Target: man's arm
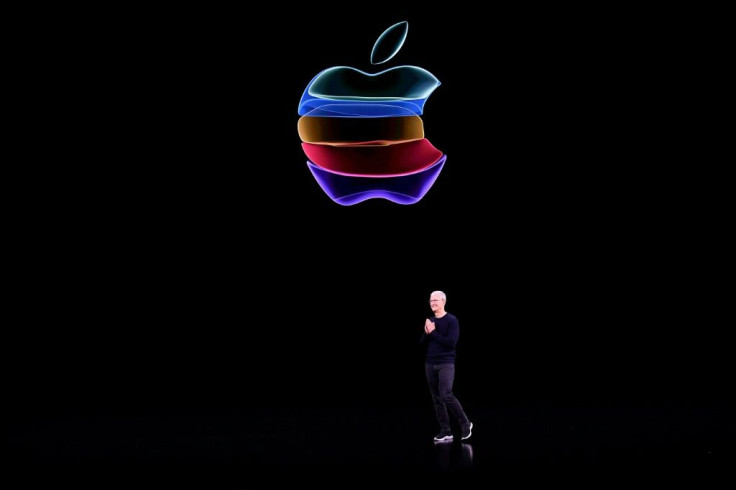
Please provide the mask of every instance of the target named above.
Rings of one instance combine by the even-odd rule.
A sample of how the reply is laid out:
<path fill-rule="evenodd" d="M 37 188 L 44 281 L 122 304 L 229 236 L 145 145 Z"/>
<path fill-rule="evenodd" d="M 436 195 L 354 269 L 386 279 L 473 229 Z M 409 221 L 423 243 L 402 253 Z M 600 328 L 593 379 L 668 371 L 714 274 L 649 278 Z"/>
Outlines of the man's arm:
<path fill-rule="evenodd" d="M 443 335 L 439 333 L 436 329 L 432 329 L 430 333 L 435 341 L 448 348 L 454 349 L 457 343 L 459 336 L 459 326 L 457 320 L 453 318 L 454 319 L 448 319 L 448 324 L 447 335 Z"/>
<path fill-rule="evenodd" d="M 420 340 L 420 344 L 425 342 L 426 340 L 427 335 L 434 329 L 434 326 L 430 319 L 426 319 L 425 322 L 424 328 L 424 332 L 421 337 Z"/>

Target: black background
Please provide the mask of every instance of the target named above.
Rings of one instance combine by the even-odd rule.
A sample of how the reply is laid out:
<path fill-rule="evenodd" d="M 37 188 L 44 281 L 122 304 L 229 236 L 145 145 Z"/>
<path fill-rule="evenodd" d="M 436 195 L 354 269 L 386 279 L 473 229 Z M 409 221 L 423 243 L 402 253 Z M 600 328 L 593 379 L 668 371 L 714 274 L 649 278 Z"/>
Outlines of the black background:
<path fill-rule="evenodd" d="M 43 199 L 27 202 L 34 216 L 22 238 L 27 272 L 17 281 L 17 302 L 26 312 L 24 325 L 8 334 L 14 357 L 11 389 L 23 418 L 63 413 L 155 413 L 307 407 L 328 409 L 428 405 L 419 340 L 430 292 L 439 289 L 448 294 L 447 309 L 461 321 L 456 393 L 470 409 L 520 402 L 586 405 L 723 405 L 726 356 L 709 303 L 715 298 L 700 275 L 701 254 L 692 247 L 699 236 L 687 204 L 687 190 L 670 184 L 673 168 L 650 143 L 663 137 L 653 114 L 650 49 L 601 13 L 591 13 L 581 23 L 568 12 L 452 11 L 405 10 L 317 13 L 285 17 L 274 12 L 150 12 L 128 21 L 106 17 L 79 39 L 59 82 L 74 96 L 55 113 L 64 129 L 52 143 L 59 164 L 41 177 Z M 407 43 L 388 65 L 411 64 L 430 70 L 442 83 L 424 106 L 425 136 L 449 158 L 434 186 L 417 205 L 402 206 L 378 199 L 343 208 L 326 197 L 307 169 L 296 129 L 298 101 L 309 80 L 324 68 L 343 64 L 368 71 L 372 44 L 386 27 L 408 19 Z"/>

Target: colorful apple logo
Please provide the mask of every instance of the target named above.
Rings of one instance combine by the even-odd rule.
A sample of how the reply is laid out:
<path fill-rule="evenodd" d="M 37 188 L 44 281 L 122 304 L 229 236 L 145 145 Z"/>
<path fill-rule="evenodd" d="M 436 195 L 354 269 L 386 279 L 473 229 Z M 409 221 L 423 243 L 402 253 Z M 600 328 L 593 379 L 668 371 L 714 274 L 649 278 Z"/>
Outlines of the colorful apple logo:
<path fill-rule="evenodd" d="M 415 66 L 399 66 L 371 74 L 346 65 L 326 69 L 313 78 L 304 91 L 299 104 L 298 130 L 309 169 L 325 193 L 338 204 L 348 206 L 373 198 L 382 198 L 400 204 L 413 204 L 419 201 L 430 189 L 443 167 L 447 157 L 425 138 L 422 119 L 423 107 L 427 99 L 440 83 L 429 71 Z M 392 26 L 382 33 L 374 45 L 371 55 L 371 63 L 375 65 L 385 63 L 397 53 L 405 41 L 409 24 L 405 21 Z"/>

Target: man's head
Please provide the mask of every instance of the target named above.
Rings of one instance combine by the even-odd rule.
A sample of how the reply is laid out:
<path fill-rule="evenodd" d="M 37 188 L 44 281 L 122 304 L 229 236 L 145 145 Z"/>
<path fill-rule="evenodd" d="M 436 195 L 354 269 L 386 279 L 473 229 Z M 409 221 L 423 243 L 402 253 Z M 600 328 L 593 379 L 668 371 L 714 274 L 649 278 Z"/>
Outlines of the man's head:
<path fill-rule="evenodd" d="M 430 296 L 430 307 L 435 314 L 443 312 L 445 307 L 446 300 L 446 296 L 444 292 L 440 291 L 433 291 Z"/>

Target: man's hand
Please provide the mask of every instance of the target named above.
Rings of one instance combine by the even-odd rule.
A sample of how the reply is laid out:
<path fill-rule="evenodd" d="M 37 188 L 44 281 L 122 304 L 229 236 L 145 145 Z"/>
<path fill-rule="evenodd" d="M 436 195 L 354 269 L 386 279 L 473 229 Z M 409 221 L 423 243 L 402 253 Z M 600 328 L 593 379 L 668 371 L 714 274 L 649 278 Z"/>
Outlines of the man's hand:
<path fill-rule="evenodd" d="M 435 326 L 433 322 L 432 322 L 428 319 L 426 319 L 425 323 L 424 330 L 426 334 L 430 334 L 431 332 L 435 330 Z"/>

